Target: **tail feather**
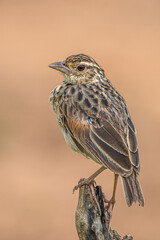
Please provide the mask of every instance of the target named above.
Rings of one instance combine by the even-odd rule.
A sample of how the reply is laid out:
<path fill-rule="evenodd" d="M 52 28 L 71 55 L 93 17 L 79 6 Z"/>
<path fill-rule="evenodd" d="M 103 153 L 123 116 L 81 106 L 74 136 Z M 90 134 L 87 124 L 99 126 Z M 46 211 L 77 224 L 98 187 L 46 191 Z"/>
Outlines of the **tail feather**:
<path fill-rule="evenodd" d="M 122 177 L 122 179 L 124 190 L 126 201 L 129 207 L 130 206 L 131 206 L 133 202 L 137 202 L 138 201 L 140 206 L 144 206 L 144 200 L 142 192 L 139 181 L 138 182 L 137 176 L 135 171 L 133 171 L 133 172 L 130 176 L 126 177 Z"/>

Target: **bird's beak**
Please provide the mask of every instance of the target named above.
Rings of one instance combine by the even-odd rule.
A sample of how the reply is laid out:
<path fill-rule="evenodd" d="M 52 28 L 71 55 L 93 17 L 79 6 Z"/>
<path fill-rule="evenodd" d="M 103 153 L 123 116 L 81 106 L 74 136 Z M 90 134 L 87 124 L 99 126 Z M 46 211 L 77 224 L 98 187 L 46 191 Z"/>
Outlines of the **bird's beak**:
<path fill-rule="evenodd" d="M 57 70 L 68 75 L 72 72 L 71 71 L 66 65 L 66 62 L 64 61 L 62 62 L 58 62 L 52 63 L 49 65 L 47 66 L 49 67 Z"/>

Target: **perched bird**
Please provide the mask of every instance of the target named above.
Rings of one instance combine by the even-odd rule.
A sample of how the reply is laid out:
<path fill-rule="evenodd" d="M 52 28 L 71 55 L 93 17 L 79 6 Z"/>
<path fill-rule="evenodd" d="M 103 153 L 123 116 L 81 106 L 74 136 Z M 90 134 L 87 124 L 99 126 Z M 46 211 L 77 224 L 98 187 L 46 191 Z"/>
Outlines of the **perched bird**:
<path fill-rule="evenodd" d="M 112 197 L 110 201 L 114 206 L 116 188 L 119 174 L 122 180 L 125 196 L 128 206 L 131 206 L 133 202 L 138 201 L 139 205 L 144 206 L 144 200 L 141 188 L 137 176 L 140 170 L 140 166 L 136 136 L 136 132 L 129 113 L 127 107 L 126 103 L 122 96 L 119 94 L 106 77 L 104 71 L 96 62 L 93 58 L 83 54 L 76 54 L 68 57 L 65 61 L 52 63 L 48 66 L 63 73 L 64 77 L 63 83 L 59 85 L 51 92 L 50 101 L 56 116 L 60 128 L 68 145 L 75 151 L 80 153 L 86 157 L 92 159 L 103 166 L 88 178 L 81 181 L 79 183 L 75 188 L 76 189 L 84 184 L 88 184 L 99 174 L 104 170 L 108 168 L 114 173 L 115 177 Z"/>

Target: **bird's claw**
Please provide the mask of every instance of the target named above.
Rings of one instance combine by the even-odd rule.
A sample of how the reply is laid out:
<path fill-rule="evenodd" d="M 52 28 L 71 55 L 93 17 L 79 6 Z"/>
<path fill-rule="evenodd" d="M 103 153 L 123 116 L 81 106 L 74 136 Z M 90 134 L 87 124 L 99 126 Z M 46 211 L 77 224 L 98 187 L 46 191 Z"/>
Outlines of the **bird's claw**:
<path fill-rule="evenodd" d="M 89 179 L 87 178 L 81 178 L 78 183 L 73 189 L 73 195 L 75 191 L 79 188 L 86 184 L 88 185 L 93 184 L 93 185 L 96 184 L 95 180 L 89 181 Z"/>
<path fill-rule="evenodd" d="M 100 216 L 101 215 L 101 211 L 100 206 L 98 202 L 94 188 L 94 187 L 96 184 L 95 180 L 91 180 L 87 178 L 88 179 L 83 178 L 81 179 L 80 179 L 78 183 L 73 189 L 73 194 L 75 191 L 76 190 L 86 184 L 87 185 L 89 185 L 91 192 L 91 196 L 92 194 L 93 199 L 95 202 L 98 208 L 99 212 Z"/>

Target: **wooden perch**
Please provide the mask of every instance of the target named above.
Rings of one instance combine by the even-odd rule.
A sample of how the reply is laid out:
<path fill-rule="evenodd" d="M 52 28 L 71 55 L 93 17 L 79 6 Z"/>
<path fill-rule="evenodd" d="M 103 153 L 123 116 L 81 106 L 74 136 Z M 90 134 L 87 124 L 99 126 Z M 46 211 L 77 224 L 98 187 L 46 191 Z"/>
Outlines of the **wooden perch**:
<path fill-rule="evenodd" d="M 109 215 L 105 206 L 104 208 L 104 202 L 103 200 L 101 187 L 99 186 L 94 187 L 98 203 L 99 203 L 100 209 L 99 209 L 97 204 L 93 198 L 91 194 L 91 190 L 89 185 L 83 185 L 79 190 L 79 199 L 75 217 L 76 223 L 76 227 L 79 239 L 80 240 L 133 240 L 132 236 L 127 234 L 127 235 L 122 238 L 121 238 L 119 234 L 114 230 L 109 229 L 108 224 L 108 217 Z"/>

